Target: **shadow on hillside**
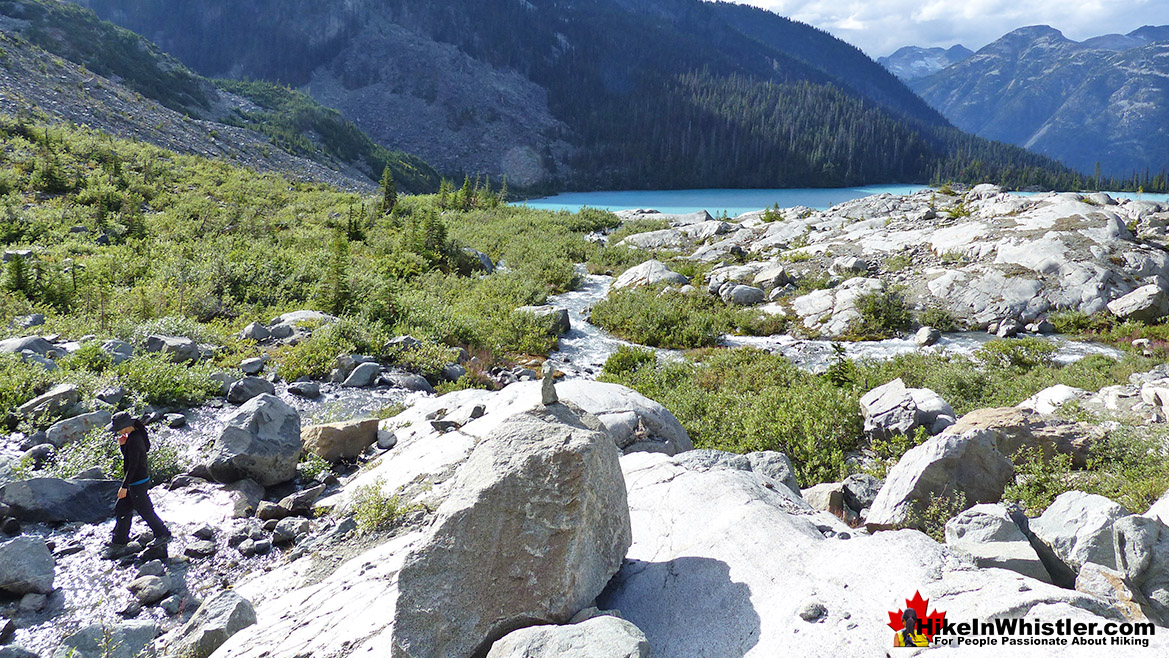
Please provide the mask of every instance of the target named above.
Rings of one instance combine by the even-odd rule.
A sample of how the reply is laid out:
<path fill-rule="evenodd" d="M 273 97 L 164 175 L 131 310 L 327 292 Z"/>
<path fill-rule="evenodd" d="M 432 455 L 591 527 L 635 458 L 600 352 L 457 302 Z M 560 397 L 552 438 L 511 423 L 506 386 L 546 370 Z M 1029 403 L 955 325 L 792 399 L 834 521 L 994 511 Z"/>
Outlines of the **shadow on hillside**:
<path fill-rule="evenodd" d="M 760 619 L 752 603 L 749 585 L 731 580 L 728 564 L 720 560 L 697 557 L 681 557 L 665 562 L 627 560 L 598 599 L 599 609 L 619 609 L 624 618 L 636 625 L 646 634 L 655 658 L 741 657 L 759 642 Z"/>

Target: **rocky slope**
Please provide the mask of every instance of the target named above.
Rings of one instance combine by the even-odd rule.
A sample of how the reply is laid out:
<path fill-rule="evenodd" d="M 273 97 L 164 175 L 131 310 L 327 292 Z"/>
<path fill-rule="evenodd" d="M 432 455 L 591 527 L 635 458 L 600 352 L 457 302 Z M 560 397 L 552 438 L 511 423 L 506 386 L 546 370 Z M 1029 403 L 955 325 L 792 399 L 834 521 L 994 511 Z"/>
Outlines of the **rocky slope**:
<path fill-rule="evenodd" d="M 4 40 L 4 111 L 17 116 L 45 117 L 86 126 L 122 137 L 133 138 L 181 152 L 222 158 L 263 171 L 286 172 L 298 179 L 329 182 L 353 189 L 368 189 L 380 179 L 384 166 L 390 166 L 403 191 L 420 192 L 437 190 L 437 174 L 423 161 L 407 154 L 390 152 L 376 144 L 338 114 L 305 96 L 278 87 L 241 83 L 219 84 L 196 75 L 140 36 L 100 20 L 90 12 L 68 3 L 21 0 L 0 5 L 0 35 Z"/>
<path fill-rule="evenodd" d="M 986 46 L 973 55 L 930 76 L 910 80 L 910 86 L 958 127 L 990 139 L 1016 144 L 1057 159 L 1085 173 L 1092 174 L 1098 162 L 1104 175 L 1127 177 L 1150 170 L 1155 175 L 1169 165 L 1165 156 L 1168 146 L 1169 87 L 1165 81 L 1169 66 L 1169 36 L 1165 28 L 1146 27 L 1120 38 L 1103 37 L 1079 43 L 1066 38 L 1059 31 L 1044 25 L 1019 29 Z"/>
<path fill-rule="evenodd" d="M 885 57 L 878 58 L 878 62 L 899 78 L 906 82 L 931 75 L 964 60 L 975 53 L 960 44 L 947 49 L 938 47 L 924 48 L 913 46 L 906 46 Z"/>
<path fill-rule="evenodd" d="M 674 224 L 673 228 L 630 236 L 623 243 L 639 249 L 677 251 L 694 261 L 715 265 L 703 280 L 691 281 L 690 294 L 715 294 L 730 302 L 791 318 L 799 332 L 835 337 L 849 333 L 860 318 L 857 303 L 863 297 L 900 289 L 915 310 L 943 309 L 968 329 L 1034 324 L 1055 311 L 1072 310 L 1089 315 L 1107 310 L 1132 319 L 1157 314 L 1164 303 L 1169 261 L 1164 249 L 1166 208 L 1156 202 L 1117 201 L 1104 194 L 1042 194 L 1027 196 L 1005 193 L 993 186 L 980 186 L 964 193 L 923 192 L 908 196 L 879 195 L 842 204 L 823 212 L 802 208 L 744 215 L 732 222 L 712 220 L 709 215 L 687 216 L 629 215 L 644 219 L 659 217 Z M 623 277 L 642 285 L 672 282 L 669 270 L 647 270 L 649 264 L 628 270 Z M 799 291 L 800 280 L 816 281 L 820 290 Z"/>

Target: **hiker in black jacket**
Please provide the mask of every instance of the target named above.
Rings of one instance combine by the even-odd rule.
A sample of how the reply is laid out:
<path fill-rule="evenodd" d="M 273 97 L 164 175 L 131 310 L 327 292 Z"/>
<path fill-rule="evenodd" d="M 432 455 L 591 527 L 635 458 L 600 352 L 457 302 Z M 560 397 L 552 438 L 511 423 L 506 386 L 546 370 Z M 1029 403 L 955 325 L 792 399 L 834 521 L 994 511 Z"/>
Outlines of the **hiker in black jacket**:
<path fill-rule="evenodd" d="M 147 456 L 150 446 L 147 430 L 143 423 L 126 412 L 120 412 L 113 417 L 111 427 L 117 436 L 123 458 L 125 478 L 119 491 L 114 513 L 116 518 L 111 544 L 127 544 L 134 510 L 150 527 L 157 541 L 165 541 L 171 537 L 171 533 L 155 511 L 148 493 L 150 478 Z"/>

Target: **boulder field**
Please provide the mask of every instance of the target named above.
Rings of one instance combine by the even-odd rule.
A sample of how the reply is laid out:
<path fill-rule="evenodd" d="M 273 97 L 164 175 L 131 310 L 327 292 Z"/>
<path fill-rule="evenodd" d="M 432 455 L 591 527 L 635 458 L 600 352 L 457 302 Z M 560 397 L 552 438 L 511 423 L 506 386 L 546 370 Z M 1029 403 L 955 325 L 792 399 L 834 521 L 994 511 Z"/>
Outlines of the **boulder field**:
<path fill-rule="evenodd" d="M 625 237 L 621 244 L 637 249 L 678 253 L 687 259 L 714 266 L 703 281 L 688 281 L 656 260 L 629 270 L 614 284 L 614 289 L 642 285 L 693 286 L 694 290 L 719 296 L 728 303 L 751 306 L 795 320 L 807 334 L 835 337 L 846 333 L 859 314 L 856 301 L 865 295 L 896 289 L 917 309 L 942 308 L 962 325 L 975 330 L 1006 323 L 1023 328 L 1056 311 L 1105 312 L 1127 319 L 1151 321 L 1169 314 L 1169 255 L 1165 251 L 1169 209 L 1155 202 L 1116 200 L 1105 194 L 1050 193 L 1027 196 L 1008 193 L 992 185 L 980 185 L 967 192 L 947 194 L 932 189 L 906 196 L 881 194 L 843 203 L 824 211 L 800 207 L 748 213 L 730 221 L 638 211 L 621 213 L 626 218 L 667 221 L 671 228 Z M 822 289 L 802 293 L 796 285 L 803 279 L 823 281 Z"/>

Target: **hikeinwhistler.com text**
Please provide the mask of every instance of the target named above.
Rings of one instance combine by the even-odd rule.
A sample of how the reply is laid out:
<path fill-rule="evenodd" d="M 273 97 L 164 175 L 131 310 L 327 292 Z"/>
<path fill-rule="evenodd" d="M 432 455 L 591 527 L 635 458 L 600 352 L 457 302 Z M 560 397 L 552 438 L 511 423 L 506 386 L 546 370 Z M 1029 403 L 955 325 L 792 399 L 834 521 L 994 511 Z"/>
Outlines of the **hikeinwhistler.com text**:
<path fill-rule="evenodd" d="M 1030 620 L 1025 618 L 981 620 L 976 619 L 955 623 L 948 620 L 927 622 L 920 625 L 934 633 L 933 644 L 937 646 L 972 646 L 993 647 L 1016 646 L 1121 646 L 1148 647 L 1152 636 L 1156 634 L 1156 625 L 1148 622 L 1086 622 L 1069 619 L 1049 620 Z M 937 626 L 930 630 L 929 625 Z"/>

